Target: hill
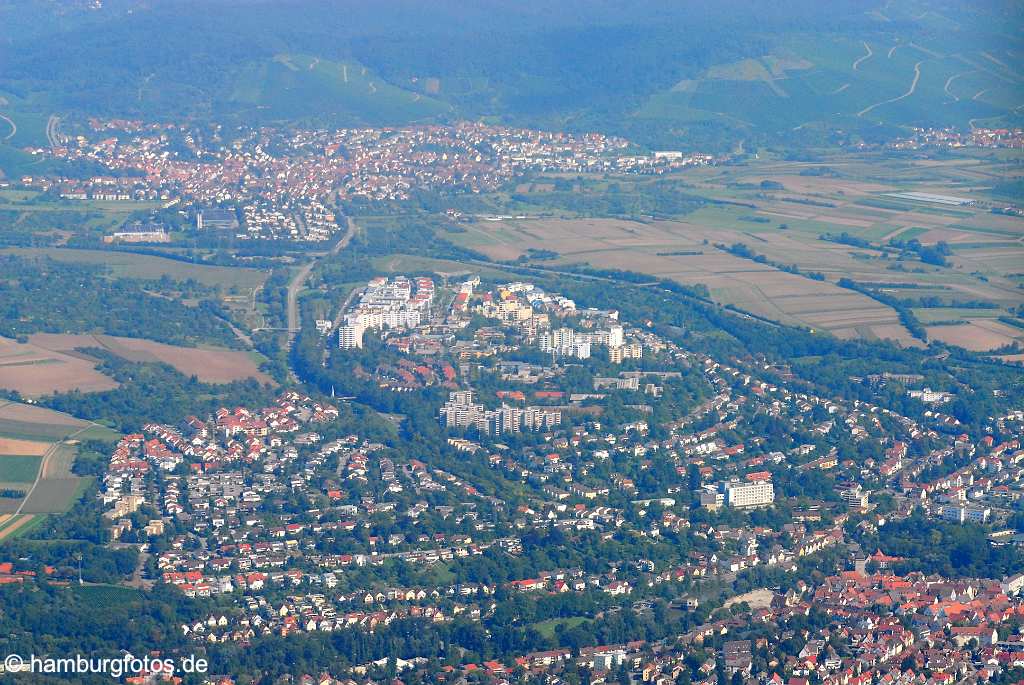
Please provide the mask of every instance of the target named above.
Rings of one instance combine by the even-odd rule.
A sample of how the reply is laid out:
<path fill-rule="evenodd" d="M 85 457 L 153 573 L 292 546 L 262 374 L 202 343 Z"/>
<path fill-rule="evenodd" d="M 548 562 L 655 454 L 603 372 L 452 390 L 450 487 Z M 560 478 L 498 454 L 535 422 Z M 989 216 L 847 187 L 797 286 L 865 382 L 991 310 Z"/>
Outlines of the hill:
<path fill-rule="evenodd" d="M 125 0 L 94 9 L 89 3 L 65 3 L 60 11 L 42 0 L 7 0 L 1 4 L 0 53 L 0 90 L 8 94 L 0 114 L 14 110 L 38 127 L 50 113 L 240 121 L 288 121 L 349 125 L 398 125 L 414 121 L 485 117 L 517 125 L 616 132 L 653 147 L 726 148 L 741 140 L 751 144 L 828 141 L 839 131 L 844 137 L 888 134 L 894 126 L 1020 124 L 1022 10 L 1018 0 L 993 0 L 979 3 L 861 0 L 816 3 L 809 0 L 738 0 L 716 4 L 569 0 L 553 7 L 534 1 L 518 3 L 393 0 L 369 4 L 350 0 L 285 4 L 248 0 L 214 4 L 189 0 L 155 3 Z"/>
<path fill-rule="evenodd" d="M 229 101 L 229 108 L 257 119 L 274 121 L 310 118 L 340 126 L 373 125 L 382 122 L 401 124 L 437 117 L 449 111 L 451 107 L 431 97 L 395 86 L 355 61 L 336 62 L 307 55 L 280 53 L 263 62 L 247 65 L 238 76 Z"/>

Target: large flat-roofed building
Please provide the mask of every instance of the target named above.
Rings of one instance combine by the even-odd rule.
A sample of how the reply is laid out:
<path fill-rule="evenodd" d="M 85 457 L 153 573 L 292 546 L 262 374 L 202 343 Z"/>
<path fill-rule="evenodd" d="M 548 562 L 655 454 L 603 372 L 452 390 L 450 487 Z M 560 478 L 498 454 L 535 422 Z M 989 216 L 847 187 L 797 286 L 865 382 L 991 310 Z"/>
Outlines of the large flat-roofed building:
<path fill-rule="evenodd" d="M 724 506 L 739 508 L 751 508 L 771 505 L 774 501 L 774 487 L 769 478 L 758 478 L 753 480 L 743 481 L 735 480 L 721 481 L 716 484 L 703 486 L 700 496 L 701 506 L 714 510 Z"/>
<path fill-rule="evenodd" d="M 170 242 L 170 237 L 163 224 L 152 222 L 134 221 L 136 222 L 127 223 L 118 230 L 111 234 L 104 237 L 104 242 L 110 243 L 117 242 L 135 243 L 140 242 L 161 243 Z"/>
<path fill-rule="evenodd" d="M 766 506 L 772 504 L 774 500 L 774 488 L 771 481 L 766 480 L 762 481 L 748 482 L 730 481 L 723 484 L 726 506 L 740 508 Z"/>
<path fill-rule="evenodd" d="M 196 218 L 196 226 L 198 230 L 237 230 L 240 226 L 235 209 L 205 209 L 197 213 Z"/>
<path fill-rule="evenodd" d="M 924 192 L 918 192 L 904 192 L 886 193 L 890 197 L 928 203 L 955 206 L 973 205 L 975 201 L 969 198 L 936 194 Z"/>
<path fill-rule="evenodd" d="M 975 506 L 946 505 L 939 509 L 939 515 L 945 520 L 962 524 L 969 522 L 981 524 L 987 523 L 991 515 L 991 509 L 987 507 Z"/>

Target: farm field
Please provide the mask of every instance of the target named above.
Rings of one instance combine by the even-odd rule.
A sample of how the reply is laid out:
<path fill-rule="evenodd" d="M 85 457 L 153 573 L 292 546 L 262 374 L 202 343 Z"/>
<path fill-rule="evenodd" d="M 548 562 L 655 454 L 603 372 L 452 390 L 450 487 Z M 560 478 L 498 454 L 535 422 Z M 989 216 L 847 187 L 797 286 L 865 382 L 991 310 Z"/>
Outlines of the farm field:
<path fill-rule="evenodd" d="M 143 255 L 125 252 L 61 248 L 8 248 L 0 250 L 0 254 L 12 254 L 24 257 L 43 256 L 59 261 L 106 265 L 114 276 L 145 279 L 157 279 L 166 276 L 179 280 L 191 279 L 209 286 L 221 287 L 227 290 L 249 291 L 262 285 L 268 276 L 268 272 L 254 268 L 199 265 L 152 255 Z"/>
<path fill-rule="evenodd" d="M 0 454 L 0 487 L 9 487 L 13 484 L 31 484 L 39 472 L 41 461 L 41 456 L 35 456 L 8 454 Z"/>
<path fill-rule="evenodd" d="M 1024 338 L 1024 331 L 992 319 L 969 319 L 966 323 L 958 325 L 944 325 L 927 327 L 929 337 L 974 351 L 984 352 L 1010 344 L 1017 340 Z"/>
<path fill-rule="evenodd" d="M 117 383 L 95 369 L 97 361 L 75 350 L 84 347 L 101 348 L 130 361 L 167 363 L 186 375 L 195 375 L 204 382 L 223 383 L 251 377 L 269 383 L 270 378 L 261 372 L 255 359 L 248 352 L 215 348 L 192 348 L 175 346 L 139 339 L 87 334 L 33 334 L 26 344 L 0 337 L 0 388 L 15 390 L 28 398 L 76 389 L 86 393 L 116 388 Z"/>
<path fill-rule="evenodd" d="M 0 488 L 20 490 L 27 495 L 21 498 L 0 498 L 0 516 L 12 514 L 46 514 L 66 511 L 84 489 L 90 479 L 74 476 L 71 471 L 78 441 L 89 439 L 117 439 L 118 433 L 101 426 L 41 407 L 13 402 L 0 402 Z M 13 533 L 14 527 L 28 524 L 9 520 L 0 524 L 0 540 L 8 530 Z"/>
<path fill-rule="evenodd" d="M 123 224 L 133 213 L 157 208 L 160 203 L 144 201 L 118 200 L 92 200 L 70 201 L 53 199 L 37 191 L 0 190 L 0 210 L 9 219 L 9 223 L 5 223 L 4 230 L 22 231 L 59 236 L 58 244 L 63 243 L 72 234 L 85 232 L 97 237 Z M 35 157 L 18 150 L 4 154 L 4 148 L 10 148 L 0 142 L 0 166 L 20 167 L 27 172 L 36 168 L 44 174 L 48 168 L 57 165 L 56 161 L 44 157 L 35 162 Z M 19 154 L 29 158 L 19 162 Z"/>
<path fill-rule="evenodd" d="M 68 478 L 43 478 L 38 482 L 25 501 L 21 510 L 23 514 L 37 514 L 60 513 L 66 512 L 80 495 L 89 479 L 87 478 L 72 477 Z"/>
<path fill-rule="evenodd" d="M 939 325 L 946 323 L 965 321 L 969 319 L 996 319 L 1001 312 L 997 309 L 981 309 L 946 307 L 936 307 L 934 308 L 915 308 L 913 312 L 920 322 L 927 325 Z"/>
<path fill-rule="evenodd" d="M 42 456 L 49 447 L 48 443 L 39 441 L 15 439 L 3 437 L 0 437 L 0 456 L 13 455 L 36 456 Z"/>
<path fill-rule="evenodd" d="M 74 476 L 72 472 L 78 441 L 89 439 L 116 439 L 119 434 L 104 427 L 44 408 L 31 405 L 5 401 L 0 403 L 0 489 L 21 491 L 26 495 L 20 498 L 0 497 L 0 517 L 15 514 L 46 514 L 66 511 L 84 489 L 90 479 Z M 8 530 L 13 533 L 17 520 L 5 519 L 0 525 L 0 539 Z"/>
<path fill-rule="evenodd" d="M 585 263 L 595 267 L 642 272 L 688 284 L 705 284 L 714 299 L 780 322 L 827 330 L 838 336 L 895 340 L 904 345 L 919 344 L 900 323 L 894 309 L 863 294 L 836 285 L 843 278 L 870 285 L 886 295 L 907 301 L 925 324 L 965 319 L 992 319 L 1024 303 L 1024 293 L 1016 279 L 1024 269 L 1024 218 L 992 214 L 991 185 L 1013 172 L 1023 155 L 993 154 L 933 161 L 879 154 L 851 154 L 810 163 L 767 159 L 732 167 L 697 168 L 671 177 L 690 193 L 708 198 L 710 203 L 672 220 L 647 217 L 593 218 L 555 211 L 552 218 L 467 222 L 453 239 L 496 260 L 517 259 L 531 249 L 556 251 L 558 259 L 543 262 L 550 267 Z M 1022 331 L 986 329 L 984 334 L 974 325 L 962 332 L 938 326 L 935 337 L 953 344 L 967 343 L 971 333 L 981 336 L 987 349 L 1023 339 Z M 913 239 L 926 246 L 947 245 L 947 266 L 928 264 L 889 245 L 892 240 L 905 242 Z M 944 194 L 973 200 L 975 205 L 947 206 L 892 195 L 910 191 Z M 762 262 L 737 256 L 722 248 L 741 243 Z M 991 305 L 989 309 L 958 310 L 957 304 L 966 301 Z M 913 303 L 923 298 L 934 300 L 928 307 L 942 306 L 934 313 Z M 806 277 L 810 271 L 824 276 L 822 281 Z M 841 241 L 824 239 L 825 235 L 845 235 Z M 642 181 L 616 179 L 639 188 Z"/>
<path fill-rule="evenodd" d="M 5 338 L 0 338 L 0 388 L 17 391 L 24 396 L 31 397 L 77 389 L 83 392 L 94 392 L 115 388 L 118 384 L 95 369 L 95 363 L 77 354 L 66 354 L 30 343 L 21 343 Z"/>
<path fill-rule="evenodd" d="M 0 542 L 6 539 L 12 538 L 19 534 L 24 534 L 30 528 L 32 523 L 40 518 L 39 516 L 21 514 L 23 515 L 0 514 Z"/>
<path fill-rule="evenodd" d="M 81 420 L 69 415 L 42 407 L 10 401 L 0 400 L 0 437 L 17 440 L 52 442 L 64 439 L 76 432 L 86 431 L 84 439 L 94 436 L 88 434 L 92 429 L 89 422 Z M 98 437 L 109 437 L 116 434 L 105 429 L 96 429 L 107 434 Z"/>
<path fill-rule="evenodd" d="M 248 378 L 255 378 L 263 382 L 271 382 L 270 378 L 262 373 L 253 357 L 246 351 L 207 347 L 193 348 L 169 345 L 142 339 L 100 335 L 76 334 L 56 334 L 38 333 L 29 337 L 30 343 L 51 351 L 70 354 L 78 347 L 99 347 L 130 361 L 141 362 L 161 362 L 171 365 L 183 374 L 197 376 L 202 382 L 223 383 Z"/>
<path fill-rule="evenodd" d="M 826 329 L 839 336 L 853 337 L 872 327 L 884 327 L 886 335 L 908 345 L 913 340 L 900 324 L 894 310 L 862 294 L 843 289 L 828 281 L 816 281 L 737 257 L 715 247 L 713 241 L 736 242 L 744 234 L 700 223 L 693 219 L 644 223 L 612 219 L 554 219 L 532 221 L 504 222 L 493 243 L 478 240 L 468 245 L 496 259 L 513 259 L 530 248 L 551 250 L 559 253 L 560 259 L 544 264 L 553 266 L 586 263 L 596 267 L 641 272 L 691 285 L 705 284 L 714 299 L 783 323 Z"/>
<path fill-rule="evenodd" d="M 425 271 L 431 271 L 437 274 L 446 274 L 454 277 L 471 273 L 479 273 L 487 277 L 500 278 L 514 278 L 512 274 L 501 270 L 474 265 L 452 260 L 447 260 L 404 254 L 395 254 L 373 259 L 373 266 L 389 273 L 403 273 Z"/>

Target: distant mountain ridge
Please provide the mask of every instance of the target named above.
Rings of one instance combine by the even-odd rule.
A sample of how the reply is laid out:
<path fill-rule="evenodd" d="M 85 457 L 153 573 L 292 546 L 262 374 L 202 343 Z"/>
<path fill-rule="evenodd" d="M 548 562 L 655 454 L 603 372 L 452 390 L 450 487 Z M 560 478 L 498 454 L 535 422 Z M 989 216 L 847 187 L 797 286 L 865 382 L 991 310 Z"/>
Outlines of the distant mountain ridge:
<path fill-rule="evenodd" d="M 263 0 L 225 2 L 114 0 L 104 3 L 58 3 L 47 0 L 0 0 L 0 94 L 13 104 L 0 105 L 2 115 L 45 116 L 52 112 L 176 119 L 190 117 L 234 123 L 300 122 L 333 125 L 389 125 L 483 117 L 516 125 L 605 131 L 625 135 L 649 147 L 728 148 L 740 140 L 758 142 L 821 142 L 838 135 L 887 135 L 894 127 L 1021 123 L 1024 88 L 1021 2 L 924 2 L 740 0 L 712 4 L 570 0 L 561 3 L 434 0 L 268 2 Z"/>

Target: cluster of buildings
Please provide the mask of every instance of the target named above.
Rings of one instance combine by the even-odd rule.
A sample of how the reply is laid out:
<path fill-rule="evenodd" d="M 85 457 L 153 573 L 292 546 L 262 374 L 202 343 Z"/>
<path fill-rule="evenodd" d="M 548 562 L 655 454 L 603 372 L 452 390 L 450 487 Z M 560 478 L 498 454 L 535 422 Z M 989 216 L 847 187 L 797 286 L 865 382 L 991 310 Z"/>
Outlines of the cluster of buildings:
<path fill-rule="evenodd" d="M 482 404 L 474 403 L 472 390 L 463 390 L 450 393 L 449 399 L 440 410 L 441 422 L 444 427 L 458 429 L 474 428 L 482 434 L 496 436 L 508 433 L 517 433 L 524 430 L 539 431 L 551 430 L 561 423 L 561 411 L 541 406 L 516 407 L 505 404 L 494 410 L 486 410 Z"/>
<path fill-rule="evenodd" d="M 103 199 L 160 201 L 164 207 L 193 208 L 197 228 L 231 231 L 239 237 L 323 241 L 339 231 L 332 207 L 339 201 L 383 202 L 407 199 L 420 190 L 478 193 L 495 189 L 514 178 L 528 172 L 659 174 L 682 168 L 714 163 L 712 156 L 677 152 L 637 153 L 626 140 L 597 134 L 576 135 L 462 122 L 451 126 L 425 125 L 394 129 L 285 130 L 216 128 L 211 134 L 180 125 L 92 120 L 92 135 L 75 135 L 58 148 L 31 151 L 73 161 L 97 163 L 111 172 L 84 178 L 43 177 L 22 179 L 25 184 L 56 192 L 68 199 Z"/>
<path fill-rule="evenodd" d="M 324 425 L 336 420 L 339 414 L 337 407 L 289 392 L 278 398 L 274 406 L 257 411 L 241 407 L 231 410 L 224 408 L 207 418 L 191 416 L 178 427 L 152 423 L 144 426 L 142 432 L 123 436 L 111 454 L 99 496 L 104 507 L 104 518 L 110 525 L 110 537 L 114 540 L 136 537 L 145 540 L 163 535 L 183 525 L 197 531 L 221 528 L 231 521 L 224 512 L 217 516 L 218 509 L 230 506 L 256 510 L 267 494 L 276 490 L 273 475 L 276 469 L 298 458 L 298 445 L 316 444 L 321 437 L 315 432 L 299 433 L 302 427 Z M 262 474 L 246 473 L 257 461 L 262 464 Z"/>
<path fill-rule="evenodd" d="M 344 323 L 338 328 L 338 346 L 343 349 L 359 348 L 363 347 L 363 336 L 366 331 L 389 329 L 402 331 L 415 328 L 428 319 L 434 295 L 434 283 L 430 278 L 422 277 L 411 280 L 401 275 L 390 280 L 385 277 L 377 277 L 370 281 L 362 291 L 357 301 L 343 316 Z"/>
<path fill-rule="evenodd" d="M 1024 128 L 973 128 L 966 130 L 955 128 L 915 128 L 910 136 L 893 141 L 889 146 L 895 149 L 917 149 L 941 147 L 948 148 L 980 147 L 991 148 L 1024 148 Z"/>
<path fill-rule="evenodd" d="M 487 660 L 453 657 L 444 676 L 499 682 L 528 678 L 556 685 L 584 672 L 596 683 L 620 680 L 667 685 L 687 673 L 693 683 L 712 685 L 722 676 L 747 685 L 879 685 L 945 685 L 992 680 L 1024 658 L 1018 625 L 1023 578 L 941 578 L 919 572 L 920 559 L 901 558 L 886 540 L 886 527 L 922 515 L 942 525 L 984 526 L 977 545 L 1024 545 L 1007 521 L 1024 493 L 1024 413 L 993 417 L 994 434 L 974 439 L 931 406 L 916 419 L 863 399 L 834 398 L 789 381 L 789 370 L 756 358 L 722 358 L 691 349 L 660 332 L 524 282 L 485 285 L 475 277 L 450 286 L 422 278 L 378 278 L 354 294 L 343 319 L 381 334 L 391 366 L 424 381 L 402 387 L 416 393 L 431 377 L 450 391 L 438 411 L 446 443 L 429 457 L 412 441 L 385 445 L 370 439 L 333 404 L 286 392 L 266 408 L 231 407 L 172 426 L 153 423 L 123 438 L 111 455 L 101 494 L 112 538 L 151 546 L 157 573 L 146 582 L 163 582 L 198 600 L 218 596 L 215 613 L 180 628 L 190 641 L 253 643 L 263 637 L 355 630 L 377 632 L 399 621 L 485 623 L 503 615 L 503 604 L 576 594 L 588 607 L 584 624 L 625 611 L 645 621 L 667 597 L 674 612 L 702 612 L 700 621 L 667 639 L 579 647 L 560 642 L 559 631 L 538 649 Z M 600 545 L 609 552 L 599 568 L 541 566 L 523 549 L 550 533 L 566 539 L 566 547 Z M 586 358 L 539 354 L 541 336 L 567 330 L 599 351 Z M 336 674 L 362 683 L 381 677 L 381 665 L 370 662 Z M 699 591 L 708 581 L 719 587 L 761 588 L 729 600 Z M 922 384 L 924 378 L 881 369 L 878 383 Z M 394 654 L 409 674 L 431 668 L 407 654 Z M 610 351 L 631 346 L 642 352 L 616 361 Z M 777 590 L 761 587 L 765 577 L 784 578 Z M 415 570 L 397 582 L 395 568 Z"/>
<path fill-rule="evenodd" d="M 762 507 L 770 505 L 774 502 L 774 488 L 769 472 L 747 474 L 743 481 L 734 478 L 705 486 L 700 496 L 701 505 L 710 509 L 717 509 L 723 506 L 738 508 Z"/>

